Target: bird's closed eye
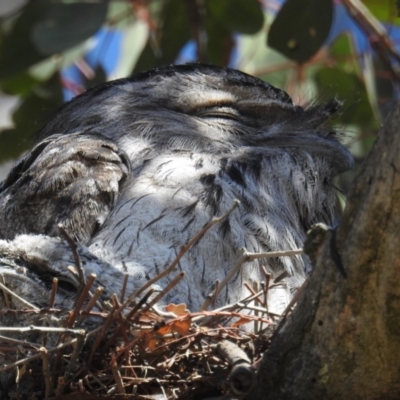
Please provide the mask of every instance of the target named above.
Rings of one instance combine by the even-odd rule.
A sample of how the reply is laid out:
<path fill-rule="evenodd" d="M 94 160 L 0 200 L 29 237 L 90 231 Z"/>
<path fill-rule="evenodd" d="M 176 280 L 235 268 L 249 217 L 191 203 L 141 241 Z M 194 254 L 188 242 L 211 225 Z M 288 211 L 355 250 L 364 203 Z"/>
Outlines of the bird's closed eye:
<path fill-rule="evenodd" d="M 214 118 L 225 119 L 229 120 L 240 121 L 240 116 L 238 112 L 234 108 L 225 106 L 220 106 L 222 107 L 215 107 L 205 108 L 198 110 L 197 110 L 196 114 L 198 117 L 205 118 Z"/>

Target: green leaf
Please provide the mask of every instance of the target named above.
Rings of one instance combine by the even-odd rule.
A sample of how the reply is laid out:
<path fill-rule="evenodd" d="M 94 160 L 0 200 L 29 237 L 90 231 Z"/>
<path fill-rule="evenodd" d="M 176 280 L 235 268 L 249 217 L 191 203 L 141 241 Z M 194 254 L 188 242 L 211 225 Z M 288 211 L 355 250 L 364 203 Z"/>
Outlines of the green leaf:
<path fill-rule="evenodd" d="M 358 73 L 360 72 L 359 63 L 359 56 L 355 52 L 354 47 L 352 44 L 352 37 L 350 33 L 346 32 L 337 37 L 334 42 L 330 46 L 329 51 L 335 61 L 335 64 L 347 72 Z"/>
<path fill-rule="evenodd" d="M 264 21 L 264 14 L 260 3 L 256 0 L 209 0 L 206 2 L 207 18 L 216 24 L 215 31 L 219 25 L 232 32 L 236 32 L 246 34 L 255 34 L 263 27 Z"/>
<path fill-rule="evenodd" d="M 287 0 L 283 5 L 270 28 L 267 42 L 269 46 L 277 50 L 289 58 L 299 63 L 303 63 L 310 59 L 320 48 L 328 36 L 331 26 L 333 15 L 333 7 L 332 0 Z"/>
<path fill-rule="evenodd" d="M 163 25 L 160 43 L 160 49 L 161 53 L 159 58 L 159 62 L 166 64 L 174 62 L 184 44 L 191 38 L 190 31 L 191 33 L 191 28 L 189 24 L 186 6 L 184 1 L 180 0 L 169 0 L 163 10 Z"/>
<path fill-rule="evenodd" d="M 207 45 L 207 50 L 208 62 L 214 64 L 223 66 L 228 64 L 230 60 L 231 56 L 232 49 L 234 44 L 233 33 L 229 31 L 222 26 L 215 24 L 208 20 L 206 24 L 206 29 L 208 38 Z"/>
<path fill-rule="evenodd" d="M 344 124 L 355 124 L 366 127 L 370 127 L 376 123 L 373 117 L 373 113 L 369 102 L 367 93 L 364 85 L 357 75 L 351 73 L 347 73 L 337 68 L 329 68 L 325 67 L 318 70 L 315 75 L 315 80 L 321 97 L 326 97 L 328 93 L 333 96 L 337 96 L 340 100 L 344 101 L 344 106 L 340 118 L 340 122 Z"/>
<path fill-rule="evenodd" d="M 226 9 L 226 17 L 225 21 L 228 28 L 232 31 L 245 34 L 254 34 L 263 28 L 264 20 L 264 16 L 260 1 L 255 0 L 224 0 L 227 4 Z"/>
<path fill-rule="evenodd" d="M 363 2 L 372 14 L 379 20 L 385 22 L 394 22 L 393 20 L 399 17 L 399 13 L 397 4 L 396 0 L 363 0 Z"/>
<path fill-rule="evenodd" d="M 132 71 L 144 49 L 148 40 L 149 34 L 149 30 L 148 26 L 145 22 L 138 20 L 130 24 L 130 26 L 124 29 L 124 34 L 121 45 L 121 55 L 118 61 L 116 69 L 114 71 L 114 75 L 116 78 L 128 76 Z"/>
<path fill-rule="evenodd" d="M 56 3 L 50 3 L 46 8 L 41 18 L 35 22 L 32 28 L 32 41 L 37 48 L 42 54 L 49 55 L 62 51 L 78 44 L 95 34 L 102 25 L 107 14 L 108 7 L 106 2 L 101 2 L 97 3 L 74 3 L 70 4 Z"/>
<path fill-rule="evenodd" d="M 22 102 L 13 114 L 14 128 L 0 131 L 0 163 L 9 159 L 18 157 L 24 151 L 28 149 L 32 146 L 34 136 L 33 135 L 37 130 L 43 126 L 50 116 L 62 102 L 62 93 L 60 88 L 58 75 L 54 75 L 49 81 L 37 86 Z"/>
<path fill-rule="evenodd" d="M 147 43 L 135 67 L 135 71 L 142 71 L 162 65 L 173 63 L 179 54 L 180 51 L 190 38 L 191 28 L 189 24 L 185 2 L 181 0 L 170 0 L 165 2 L 164 6 L 161 12 L 162 30 L 157 34 L 160 38 L 158 42 Z"/>
<path fill-rule="evenodd" d="M 134 67 L 132 73 L 136 73 L 149 70 L 153 68 L 157 65 L 157 58 L 155 54 L 155 52 L 149 42 L 147 42 L 147 43 L 140 55 L 137 62 Z"/>
<path fill-rule="evenodd" d="M 2 81 L 0 87 L 2 92 L 6 94 L 13 95 L 18 95 L 24 97 L 28 95 L 36 86 L 40 84 L 40 82 L 29 74 L 28 73 L 24 73 L 19 75 L 14 76 L 6 80 Z"/>
<path fill-rule="evenodd" d="M 0 42 L 0 79 L 4 79 L 21 73 L 32 65 L 46 58 L 47 56 L 39 52 L 34 46 L 30 40 L 31 29 L 34 24 L 42 15 L 46 7 L 46 2 L 42 0 L 38 0 L 27 5 L 22 13 L 16 20 L 11 30 L 2 36 Z"/>

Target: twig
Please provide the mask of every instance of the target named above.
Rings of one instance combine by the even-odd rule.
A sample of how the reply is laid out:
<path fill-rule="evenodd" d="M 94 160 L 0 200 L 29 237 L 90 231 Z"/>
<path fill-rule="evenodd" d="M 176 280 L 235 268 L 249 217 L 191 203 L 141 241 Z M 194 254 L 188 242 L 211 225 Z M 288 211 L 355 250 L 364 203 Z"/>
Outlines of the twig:
<path fill-rule="evenodd" d="M 217 279 L 215 283 L 215 287 L 214 291 L 212 295 L 211 302 L 212 300 L 213 308 L 215 308 L 216 307 L 218 288 L 220 281 Z"/>
<path fill-rule="evenodd" d="M 255 383 L 255 372 L 251 365 L 251 362 L 249 358 L 243 350 L 233 343 L 227 340 L 222 340 L 217 346 L 217 352 L 223 359 L 227 361 L 232 368 L 228 378 L 230 385 L 230 392 L 236 397 L 242 397 L 248 393 Z"/>
<path fill-rule="evenodd" d="M 154 289 L 152 288 L 147 292 L 145 294 L 139 301 L 126 316 L 126 319 L 129 320 L 132 318 L 141 307 L 144 303 L 146 303 L 150 296 L 154 293 Z"/>
<path fill-rule="evenodd" d="M 104 289 L 103 287 L 98 287 L 95 291 L 89 302 L 84 310 L 81 314 L 87 313 L 87 315 L 91 311 Z M 77 326 L 81 326 L 80 325 L 85 317 L 84 315 L 81 315 L 77 323 Z"/>
<path fill-rule="evenodd" d="M 135 317 L 135 321 L 136 320 L 144 313 L 148 310 L 155 304 L 163 297 L 174 287 L 182 280 L 186 273 L 182 272 L 176 276 L 164 289 L 147 304 L 141 309 L 139 310 L 138 311 Z"/>
<path fill-rule="evenodd" d="M 400 62 L 400 55 L 384 27 L 361 1 L 357 0 L 343 0 L 343 5 L 345 6 L 349 13 L 358 24 L 368 37 L 371 45 L 378 54 L 383 62 L 387 67 L 393 78 L 398 84 L 400 81 L 400 77 L 398 72 L 395 68 L 390 58 L 393 57 L 398 62 Z"/>
<path fill-rule="evenodd" d="M 129 277 L 129 274 L 125 274 L 122 288 L 120 296 L 120 300 L 122 304 L 124 301 L 126 290 L 127 285 Z"/>
<path fill-rule="evenodd" d="M 261 269 L 265 277 L 265 286 L 264 297 L 264 301 L 266 309 L 268 309 L 268 293 L 270 285 L 271 279 L 271 275 L 266 269 L 264 265 L 263 266 L 262 264 Z"/>
<path fill-rule="evenodd" d="M 53 308 L 55 303 L 55 299 L 58 287 L 58 280 L 57 278 L 53 278 L 52 285 L 52 287 L 49 300 L 49 308 Z"/>
<path fill-rule="evenodd" d="M 76 305 L 68 320 L 67 324 L 67 328 L 68 328 L 72 327 L 76 319 L 91 288 L 96 278 L 96 275 L 92 273 L 87 281 L 85 285 L 82 289 L 76 303 Z"/>
<path fill-rule="evenodd" d="M 89 365 L 90 365 L 94 356 L 96 350 L 100 343 L 100 342 L 109 326 L 113 320 L 116 309 L 112 308 L 108 315 L 106 320 L 101 328 L 100 332 L 97 337 L 93 345 L 91 353 L 89 357 L 88 364 Z M 111 295 L 115 297 L 115 294 Z"/>
<path fill-rule="evenodd" d="M 59 376 L 57 380 L 57 386 L 55 391 L 55 395 L 58 396 L 62 395 L 64 390 L 65 385 L 65 381 L 64 377 Z"/>
<path fill-rule="evenodd" d="M 74 372 L 79 368 L 79 364 L 77 362 L 78 358 L 81 353 L 81 351 L 86 341 L 86 337 L 84 336 L 79 336 L 76 343 L 68 365 L 64 373 L 64 380 L 68 380 L 72 374 L 72 371 L 75 370 Z"/>
<path fill-rule="evenodd" d="M 0 289 L 7 293 L 16 299 L 29 308 L 30 308 L 36 311 L 39 311 L 39 308 L 33 305 L 24 299 L 19 296 L 4 285 L 1 282 L 0 284 Z"/>
<path fill-rule="evenodd" d="M 261 310 L 254 310 L 255 312 L 255 316 L 259 316 L 260 311 L 262 314 L 266 313 L 266 311 L 265 307 L 261 307 L 260 306 Z M 259 330 L 260 325 L 259 325 L 258 321 L 255 321 L 254 324 L 254 332 L 256 332 L 256 334 Z M 253 283 L 254 291 L 252 292 L 253 294 L 258 292 L 258 284 L 255 280 Z M 261 301 L 260 300 L 258 296 L 255 300 L 256 301 L 260 303 L 262 305 Z M 262 327 L 262 324 L 261 325 Z"/>
<path fill-rule="evenodd" d="M 55 333 L 67 333 L 74 336 L 77 335 L 79 336 L 87 334 L 85 333 L 87 332 L 83 329 L 57 328 L 59 327 L 48 327 L 32 326 L 33 325 L 26 327 L 0 327 L 0 332 L 8 332 L 23 333 L 32 332 Z"/>
<path fill-rule="evenodd" d="M 45 398 L 48 398 L 52 393 L 52 386 L 50 369 L 49 364 L 49 360 L 47 351 L 45 347 L 41 347 L 40 349 L 40 353 L 42 358 L 42 364 L 43 374 L 45 381 Z"/>
<path fill-rule="evenodd" d="M 66 241 L 68 244 L 72 252 L 76 268 L 78 273 L 79 279 L 81 286 L 84 286 L 86 283 L 81 261 L 78 251 L 77 252 L 78 247 L 76 243 L 71 237 L 66 230 L 62 224 L 61 223 L 57 225 L 60 233 Z"/>
<path fill-rule="evenodd" d="M 242 255 L 233 267 L 227 274 L 218 287 L 216 293 L 216 297 L 221 291 L 221 289 L 225 287 L 237 272 L 243 264 L 258 259 L 265 259 L 286 256 L 293 256 L 305 253 L 304 252 L 303 249 L 297 249 L 284 251 L 280 251 L 261 253 L 250 253 L 245 249 L 241 249 Z M 201 308 L 202 310 L 206 310 L 211 304 L 211 300 L 207 297 Z"/>
<path fill-rule="evenodd" d="M 258 290 L 254 290 L 247 282 L 244 282 L 244 285 L 249 291 L 252 295 L 256 295 L 259 291 Z M 265 305 L 263 301 L 259 298 L 261 296 L 258 296 L 254 299 L 261 305 L 259 306 L 265 307 Z M 255 281 L 254 283 L 256 283 Z"/>
<path fill-rule="evenodd" d="M 275 286 L 279 283 L 284 279 L 289 276 L 289 273 L 287 271 L 283 271 L 283 272 L 273 279 L 273 283 L 269 286 L 271 287 Z"/>
<path fill-rule="evenodd" d="M 3 372 L 7 370 L 12 369 L 21 365 L 29 363 L 29 362 L 41 357 L 41 353 L 36 354 L 17 361 L 13 363 L 4 365 L 0 368 L 0 372 Z M 78 338 L 75 338 L 70 341 L 65 343 L 60 344 L 53 348 L 49 349 L 47 349 L 47 353 L 55 352 L 60 350 L 66 347 L 73 345 L 77 342 Z M 93 335 L 102 329 L 104 327 L 99 327 L 89 332 L 86 336 L 88 337 Z"/>
<path fill-rule="evenodd" d="M 118 365 L 114 354 L 111 355 L 110 367 L 116 384 L 117 392 L 117 393 L 122 394 L 126 394 L 125 390 L 120 372 L 118 368 Z"/>
<path fill-rule="evenodd" d="M 29 346 L 33 348 L 30 350 L 38 350 L 38 345 L 34 343 L 32 343 L 25 341 L 20 340 L 0 335 L 0 342 L 5 342 L 16 345 L 26 347 L 24 346 Z"/>
<path fill-rule="evenodd" d="M 5 291 L 3 289 L 3 295 L 5 303 L 7 308 L 11 308 L 11 302 L 9 296 L 9 294 Z M 0 278 L 4 286 L 4 288 L 6 284 L 5 279 L 3 274 L 0 274 Z"/>

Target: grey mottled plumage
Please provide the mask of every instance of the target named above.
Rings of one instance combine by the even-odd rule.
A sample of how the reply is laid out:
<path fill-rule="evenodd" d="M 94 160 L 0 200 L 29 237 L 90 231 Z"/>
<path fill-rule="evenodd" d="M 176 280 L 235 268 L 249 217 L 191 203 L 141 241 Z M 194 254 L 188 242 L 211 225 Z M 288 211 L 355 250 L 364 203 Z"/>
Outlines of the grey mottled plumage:
<path fill-rule="evenodd" d="M 65 266 L 73 263 L 68 246 L 58 238 L 57 223 L 63 223 L 70 234 L 79 242 L 86 273 L 96 272 L 99 280 L 111 293 L 120 291 L 124 272 L 130 273 L 128 292 L 132 291 L 169 265 L 181 247 L 214 216 L 223 215 L 238 198 L 242 204 L 222 224 L 215 226 L 181 260 L 178 268 L 186 272 L 185 278 L 165 301 L 185 302 L 192 311 L 198 309 L 217 280 L 222 280 L 239 256 L 239 249 L 244 247 L 251 252 L 286 250 L 302 246 L 307 229 L 316 222 L 334 223 L 336 216 L 336 195 L 332 180 L 334 176 L 351 168 L 352 159 L 348 151 L 338 142 L 337 135 L 326 122 L 338 106 L 336 102 L 304 108 L 294 105 L 287 94 L 255 78 L 231 69 L 199 65 L 167 67 L 101 85 L 88 91 L 62 107 L 54 118 L 39 133 L 40 140 L 34 149 L 18 162 L 0 189 L 0 256 L 7 282 L 19 274 L 47 293 L 52 276 L 67 276 Z M 291 289 L 302 283 L 310 266 L 306 255 L 253 262 L 245 265 L 220 296 L 219 303 L 233 302 L 246 294 L 242 283 L 263 280 L 259 265 L 265 265 L 274 276 L 287 270 L 286 289 L 271 291 L 270 308 L 282 309 L 289 299 Z M 36 289 L 33 301 L 40 305 L 45 302 Z M 61 293 L 57 301 L 65 305 L 70 295 Z M 21 290 L 26 296 L 32 290 L 26 285 Z M 167 276 L 159 285 L 165 286 L 171 278 Z M 22 267 L 17 273 L 14 264 Z"/>

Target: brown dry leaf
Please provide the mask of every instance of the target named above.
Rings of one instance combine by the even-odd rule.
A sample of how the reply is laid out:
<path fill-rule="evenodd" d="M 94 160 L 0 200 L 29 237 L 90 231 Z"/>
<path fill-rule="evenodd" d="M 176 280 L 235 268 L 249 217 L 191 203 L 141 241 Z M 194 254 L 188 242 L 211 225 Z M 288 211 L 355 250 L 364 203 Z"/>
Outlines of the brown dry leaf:
<path fill-rule="evenodd" d="M 165 307 L 165 309 L 167 312 L 171 312 L 178 316 L 186 314 L 190 313 L 189 312 L 187 309 L 185 304 L 183 303 L 177 305 L 172 303 Z"/>
<path fill-rule="evenodd" d="M 165 325 L 163 326 L 157 330 L 157 333 L 160 335 L 165 335 L 171 332 L 171 326 L 169 325 Z"/>
<path fill-rule="evenodd" d="M 174 321 L 171 325 L 171 329 L 175 332 L 182 336 L 184 336 L 188 333 L 191 326 L 191 318 L 184 318 L 186 319 L 178 320 Z"/>
<path fill-rule="evenodd" d="M 152 333 L 147 333 L 144 338 L 144 343 L 143 341 L 144 347 L 148 350 L 153 351 L 158 345 L 159 341 L 155 337 L 155 332 L 150 332 Z"/>

